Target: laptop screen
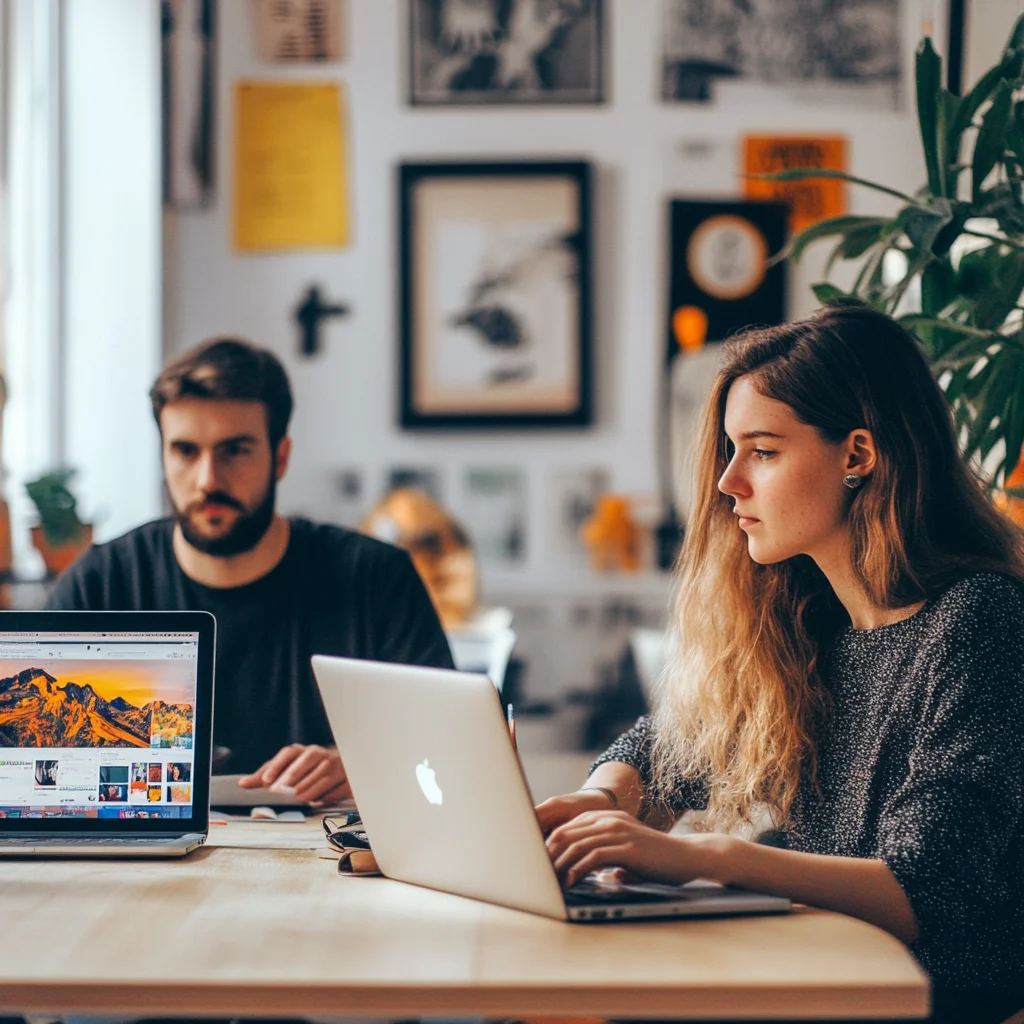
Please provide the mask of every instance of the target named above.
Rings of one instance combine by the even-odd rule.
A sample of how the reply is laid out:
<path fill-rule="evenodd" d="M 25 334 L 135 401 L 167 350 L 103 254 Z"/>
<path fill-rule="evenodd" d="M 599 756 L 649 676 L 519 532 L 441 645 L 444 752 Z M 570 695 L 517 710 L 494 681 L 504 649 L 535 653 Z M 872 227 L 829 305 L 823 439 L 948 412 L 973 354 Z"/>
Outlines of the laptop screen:
<path fill-rule="evenodd" d="M 199 664 L 199 632 L 178 632 L 4 632 L 0 622 L 0 814 L 1 818 L 116 819 L 192 819 L 196 776 L 195 718 Z"/>

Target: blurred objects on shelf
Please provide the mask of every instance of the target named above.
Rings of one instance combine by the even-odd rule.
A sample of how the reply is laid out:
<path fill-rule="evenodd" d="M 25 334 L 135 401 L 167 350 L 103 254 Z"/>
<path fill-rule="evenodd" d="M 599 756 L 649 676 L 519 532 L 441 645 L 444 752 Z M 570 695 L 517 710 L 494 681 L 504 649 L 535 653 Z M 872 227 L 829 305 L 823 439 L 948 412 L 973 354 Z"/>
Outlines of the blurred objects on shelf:
<path fill-rule="evenodd" d="M 631 630 L 628 637 L 629 648 L 639 685 L 649 706 L 653 704 L 655 688 L 662 671 L 673 649 L 673 639 L 665 630 L 639 627 Z"/>
<path fill-rule="evenodd" d="M 620 495 L 604 494 L 599 496 L 593 515 L 581 527 L 581 538 L 590 550 L 592 567 L 599 572 L 615 571 L 633 573 L 638 572 L 641 566 L 642 530 L 633 515 L 629 499 Z"/>
<path fill-rule="evenodd" d="M 476 558 L 464 528 L 451 514 L 424 492 L 409 488 L 401 488 L 391 492 L 367 514 L 359 527 L 363 532 L 407 550 L 430 595 L 445 630 L 449 632 L 463 629 L 477 613 L 479 594 L 479 572 Z"/>
<path fill-rule="evenodd" d="M 499 692 L 503 691 L 507 667 L 516 642 L 516 632 L 511 628 L 512 612 L 507 608 L 494 608 L 478 613 L 458 628 L 448 630 L 447 636 L 456 667 L 462 671 L 482 672 L 488 675 Z"/>

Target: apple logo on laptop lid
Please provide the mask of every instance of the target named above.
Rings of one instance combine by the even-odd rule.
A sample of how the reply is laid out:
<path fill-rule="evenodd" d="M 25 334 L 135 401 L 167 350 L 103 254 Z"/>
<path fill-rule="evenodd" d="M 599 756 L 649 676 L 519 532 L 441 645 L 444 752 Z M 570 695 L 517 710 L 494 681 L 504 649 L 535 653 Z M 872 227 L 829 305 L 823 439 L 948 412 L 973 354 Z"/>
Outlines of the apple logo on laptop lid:
<path fill-rule="evenodd" d="M 443 805 L 443 793 L 437 782 L 435 770 L 429 766 L 429 760 L 425 759 L 416 766 L 415 773 L 420 788 L 429 803 L 436 805 Z"/>

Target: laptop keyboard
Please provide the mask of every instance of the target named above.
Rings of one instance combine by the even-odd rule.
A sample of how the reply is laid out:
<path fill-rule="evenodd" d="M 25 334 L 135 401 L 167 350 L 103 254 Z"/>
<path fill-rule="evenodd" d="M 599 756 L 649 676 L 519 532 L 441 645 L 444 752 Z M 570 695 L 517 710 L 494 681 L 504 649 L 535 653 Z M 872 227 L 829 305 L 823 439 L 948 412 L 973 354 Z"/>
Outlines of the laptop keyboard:
<path fill-rule="evenodd" d="M 584 879 L 563 892 L 567 906 L 581 906 L 597 904 L 630 904 L 653 903 L 670 901 L 677 902 L 692 898 L 701 898 L 706 896 L 706 892 L 689 892 L 674 886 L 661 887 L 656 884 L 637 883 L 620 886 L 612 886 Z"/>
<path fill-rule="evenodd" d="M 0 838 L 0 847 L 20 846 L 31 847 L 56 846 L 118 846 L 123 845 L 162 846 L 181 843 L 181 837 L 70 836 L 55 837 L 51 836 L 9 836 Z"/>

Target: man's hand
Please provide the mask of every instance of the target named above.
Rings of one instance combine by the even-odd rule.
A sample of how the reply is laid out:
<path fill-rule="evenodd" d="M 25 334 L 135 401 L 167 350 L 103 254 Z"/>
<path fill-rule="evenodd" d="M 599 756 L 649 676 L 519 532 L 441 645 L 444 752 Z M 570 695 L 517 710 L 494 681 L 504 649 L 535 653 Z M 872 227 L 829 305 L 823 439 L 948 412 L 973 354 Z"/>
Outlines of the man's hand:
<path fill-rule="evenodd" d="M 332 804 L 351 798 L 352 794 L 340 756 L 336 748 L 295 743 L 285 747 L 253 773 L 238 779 L 242 788 L 266 787 L 309 804 Z"/>

